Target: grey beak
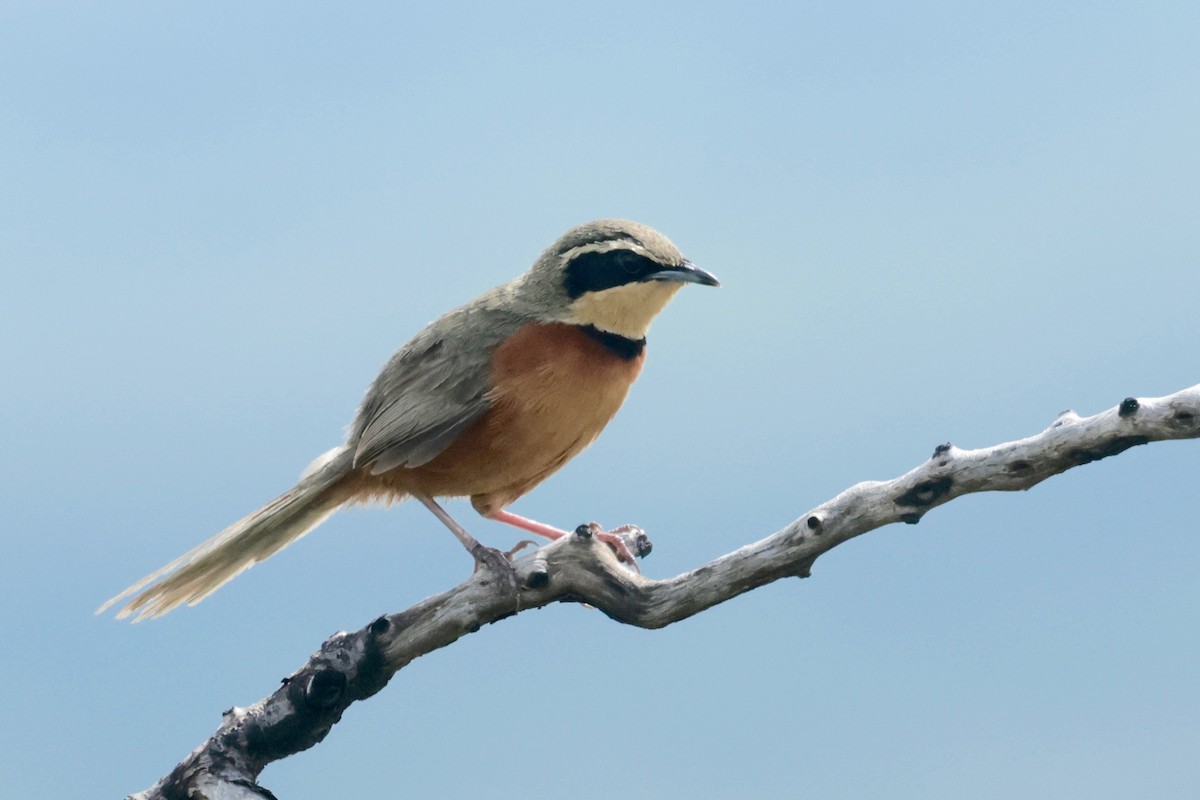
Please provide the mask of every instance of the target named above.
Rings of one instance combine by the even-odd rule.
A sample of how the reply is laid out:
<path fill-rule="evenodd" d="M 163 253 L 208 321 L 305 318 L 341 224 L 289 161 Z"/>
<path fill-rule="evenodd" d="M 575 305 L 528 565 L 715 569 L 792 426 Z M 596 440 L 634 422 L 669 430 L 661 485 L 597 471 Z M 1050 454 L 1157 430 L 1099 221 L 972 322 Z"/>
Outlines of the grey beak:
<path fill-rule="evenodd" d="M 676 267 L 649 274 L 645 279 L 649 280 L 673 282 L 686 282 L 715 287 L 720 286 L 718 279 L 712 274 L 696 266 L 685 259 Z"/>

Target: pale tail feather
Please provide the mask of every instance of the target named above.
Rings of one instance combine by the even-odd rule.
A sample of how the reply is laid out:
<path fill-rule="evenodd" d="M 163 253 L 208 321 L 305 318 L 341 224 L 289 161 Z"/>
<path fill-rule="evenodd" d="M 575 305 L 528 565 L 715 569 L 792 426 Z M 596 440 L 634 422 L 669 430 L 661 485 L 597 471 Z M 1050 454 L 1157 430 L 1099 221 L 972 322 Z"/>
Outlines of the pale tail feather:
<path fill-rule="evenodd" d="M 345 498 L 333 489 L 349 469 L 350 454 L 343 448 L 323 456 L 310 468 L 295 487 L 168 564 L 145 577 L 102 605 L 96 613 L 101 614 L 118 602 L 148 586 L 122 607 L 116 617 L 124 618 L 136 612 L 138 620 L 160 616 L 185 603 L 194 605 L 247 568 L 269 557 L 317 526 L 340 506 Z"/>

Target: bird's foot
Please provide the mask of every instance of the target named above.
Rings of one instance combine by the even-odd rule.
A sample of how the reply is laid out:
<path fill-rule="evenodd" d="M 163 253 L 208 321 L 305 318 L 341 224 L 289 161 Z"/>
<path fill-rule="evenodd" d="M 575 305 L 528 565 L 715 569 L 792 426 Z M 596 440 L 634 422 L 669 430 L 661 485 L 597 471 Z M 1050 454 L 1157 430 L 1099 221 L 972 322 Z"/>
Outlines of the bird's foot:
<path fill-rule="evenodd" d="M 608 531 L 598 523 L 593 522 L 578 526 L 573 533 L 585 537 L 594 537 L 608 545 L 613 549 L 619 560 L 639 572 L 635 559 L 643 558 L 651 552 L 652 544 L 641 528 L 633 525 L 623 525 Z M 567 532 L 539 522 L 525 518 L 503 509 L 493 509 L 484 514 L 487 518 L 513 526 L 553 541 L 566 536 Z M 510 555 L 517 552 L 526 545 L 523 541 L 510 551 Z"/>
<path fill-rule="evenodd" d="M 537 543 L 532 540 L 525 539 L 518 542 L 511 548 L 503 553 L 510 561 L 521 551 L 529 547 L 537 547 Z"/>
<path fill-rule="evenodd" d="M 652 544 L 645 532 L 636 525 L 626 524 L 607 531 L 596 521 L 576 527 L 576 535 L 595 538 L 609 546 L 615 553 L 619 561 L 628 565 L 636 572 L 641 572 L 635 559 L 647 557 L 652 549 Z"/>
<path fill-rule="evenodd" d="M 505 583 L 509 584 L 515 594 L 517 587 L 517 580 L 516 571 L 507 554 L 497 549 L 477 544 L 469 550 L 475 562 L 473 573 L 477 573 L 481 571 L 492 574 Z"/>

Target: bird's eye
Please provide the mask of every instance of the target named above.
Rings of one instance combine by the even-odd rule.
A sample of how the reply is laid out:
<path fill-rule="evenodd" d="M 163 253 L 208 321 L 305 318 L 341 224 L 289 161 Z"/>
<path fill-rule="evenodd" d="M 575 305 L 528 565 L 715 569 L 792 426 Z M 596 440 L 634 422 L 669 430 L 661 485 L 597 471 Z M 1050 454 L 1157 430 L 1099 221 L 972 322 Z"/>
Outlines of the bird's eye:
<path fill-rule="evenodd" d="M 579 254 L 570 259 L 565 267 L 563 281 L 569 297 L 576 298 L 587 292 L 597 292 L 645 280 L 646 276 L 662 268 L 657 263 L 633 250 L 623 247 L 601 251 L 593 250 Z"/>
<path fill-rule="evenodd" d="M 641 266 L 639 258 L 632 252 L 625 250 L 615 252 L 614 256 L 617 264 L 624 272 L 631 275 L 635 274 L 639 271 Z"/>

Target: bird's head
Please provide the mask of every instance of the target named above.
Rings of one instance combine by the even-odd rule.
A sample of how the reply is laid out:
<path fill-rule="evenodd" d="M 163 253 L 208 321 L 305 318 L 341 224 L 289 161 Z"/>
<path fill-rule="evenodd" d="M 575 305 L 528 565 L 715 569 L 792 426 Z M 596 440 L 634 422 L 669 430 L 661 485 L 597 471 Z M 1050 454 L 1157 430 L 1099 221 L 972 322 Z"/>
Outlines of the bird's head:
<path fill-rule="evenodd" d="M 571 229 L 541 255 L 523 280 L 536 294 L 539 310 L 548 319 L 593 327 L 633 339 L 643 339 L 652 320 L 685 283 L 719 286 L 716 277 L 688 261 L 670 240 L 652 228 L 626 220 L 606 219 L 582 224 Z"/>

